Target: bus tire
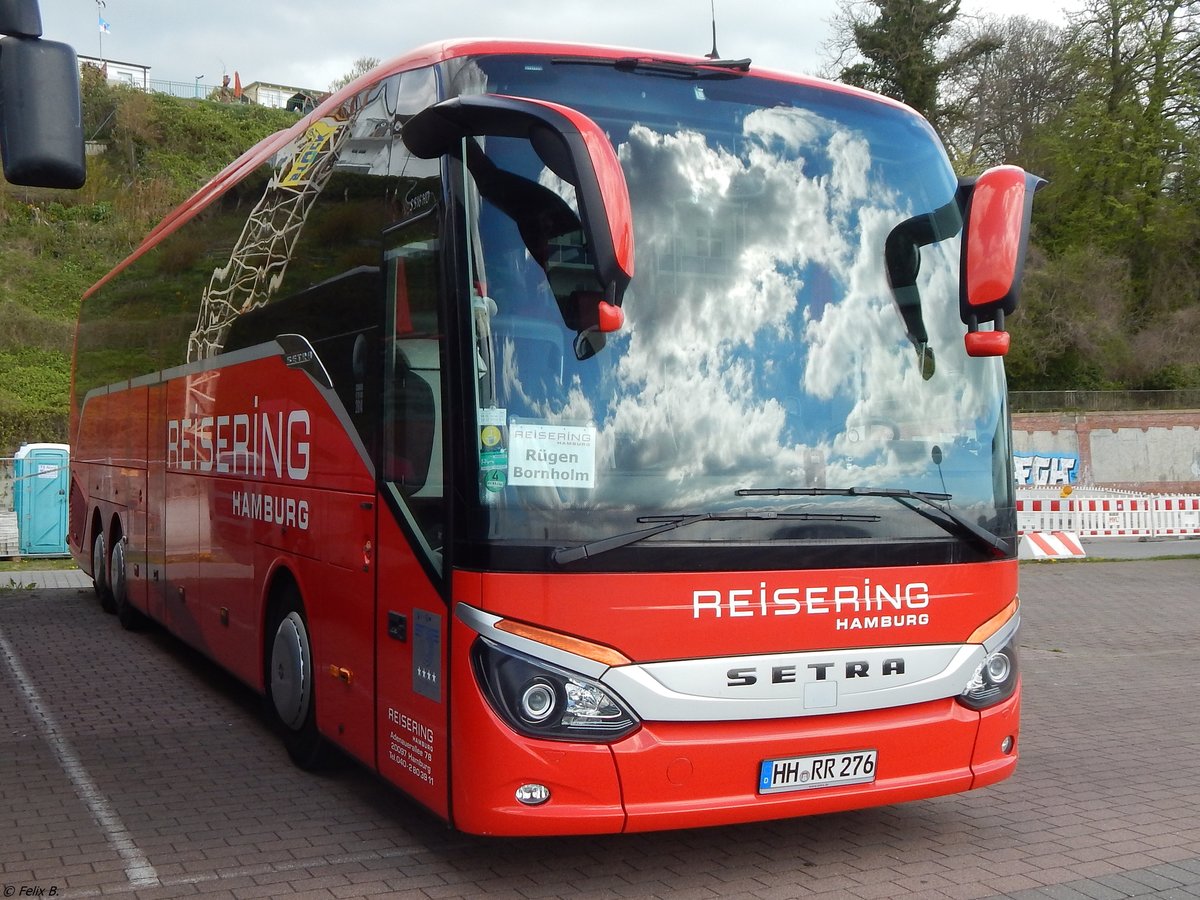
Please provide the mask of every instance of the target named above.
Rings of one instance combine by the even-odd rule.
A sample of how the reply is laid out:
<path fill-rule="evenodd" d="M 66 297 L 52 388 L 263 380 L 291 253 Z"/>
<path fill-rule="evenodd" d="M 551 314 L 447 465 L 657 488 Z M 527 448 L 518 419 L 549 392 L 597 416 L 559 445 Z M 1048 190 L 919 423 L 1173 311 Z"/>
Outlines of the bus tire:
<path fill-rule="evenodd" d="M 129 601 L 125 555 L 126 540 L 120 535 L 115 535 L 108 570 L 110 587 L 115 611 L 121 625 L 124 629 L 132 631 L 140 630 L 145 625 L 145 616 Z"/>
<path fill-rule="evenodd" d="M 265 657 L 267 661 L 266 688 L 268 713 L 282 731 L 284 745 L 293 762 L 302 770 L 319 770 L 325 768 L 329 761 L 329 746 L 318 731 L 315 717 L 316 697 L 315 670 L 307 620 L 298 590 L 293 586 L 288 586 L 275 604 L 270 626 L 266 635 Z"/>
<path fill-rule="evenodd" d="M 92 573 L 94 588 L 102 609 L 106 612 L 114 613 L 116 608 L 108 576 L 108 557 L 103 529 L 96 527 L 92 548 Z"/>

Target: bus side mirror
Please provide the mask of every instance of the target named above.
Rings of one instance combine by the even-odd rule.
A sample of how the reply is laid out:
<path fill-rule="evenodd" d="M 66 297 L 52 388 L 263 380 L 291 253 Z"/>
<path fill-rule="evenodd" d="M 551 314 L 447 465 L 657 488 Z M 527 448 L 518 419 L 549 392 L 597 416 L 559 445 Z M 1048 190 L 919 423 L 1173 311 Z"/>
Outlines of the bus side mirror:
<path fill-rule="evenodd" d="M 547 167 L 575 188 L 581 229 L 594 258 L 594 266 L 606 302 L 618 307 L 635 270 L 631 206 L 624 175 L 610 141 L 596 123 L 578 111 L 559 104 L 537 100 L 489 95 L 468 95 L 431 105 L 408 121 L 401 130 L 404 143 L 415 156 L 428 159 L 447 154 L 459 154 L 463 138 L 489 136 L 527 139 Z"/>
<path fill-rule="evenodd" d="M 1004 327 L 1004 318 L 1016 310 L 1028 241 L 1034 192 L 1046 182 L 1016 166 L 999 166 L 986 171 L 973 182 L 964 182 L 965 203 L 960 282 L 960 316 L 969 329 L 965 340 L 968 355 L 975 357 L 1002 356 L 1009 350 L 1010 338 Z M 979 331 L 979 325 L 993 322 L 993 331 Z"/>
<path fill-rule="evenodd" d="M 37 0 L 0 0 L 0 34 L 37 38 L 42 36 L 42 24 Z"/>
<path fill-rule="evenodd" d="M 0 39 L 0 150 L 5 178 L 13 184 L 55 188 L 78 188 L 85 182 L 86 174 L 78 63 L 74 50 L 67 44 L 26 36 L 11 36 Z"/>

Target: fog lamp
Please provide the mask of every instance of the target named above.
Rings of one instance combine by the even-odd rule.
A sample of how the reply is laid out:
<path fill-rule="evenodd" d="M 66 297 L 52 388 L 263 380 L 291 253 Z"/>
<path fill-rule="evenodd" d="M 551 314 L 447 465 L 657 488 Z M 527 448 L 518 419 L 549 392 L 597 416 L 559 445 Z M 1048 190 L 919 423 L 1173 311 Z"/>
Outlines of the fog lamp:
<path fill-rule="evenodd" d="M 533 783 L 521 785 L 516 791 L 515 796 L 518 802 L 528 806 L 534 806 L 542 804 L 546 802 L 550 799 L 550 789 L 544 785 Z"/>

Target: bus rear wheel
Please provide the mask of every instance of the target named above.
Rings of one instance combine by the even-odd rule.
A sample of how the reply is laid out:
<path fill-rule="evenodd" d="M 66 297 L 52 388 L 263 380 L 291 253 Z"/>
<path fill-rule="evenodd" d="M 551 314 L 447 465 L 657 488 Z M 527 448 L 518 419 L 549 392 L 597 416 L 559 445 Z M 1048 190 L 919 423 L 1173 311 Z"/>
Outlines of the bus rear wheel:
<path fill-rule="evenodd" d="M 307 621 L 298 592 L 290 588 L 280 599 L 267 634 L 266 658 L 267 662 L 266 685 L 268 713 L 281 729 L 285 746 L 293 762 L 302 769 L 313 770 L 324 768 L 329 762 L 329 747 L 318 731 L 315 718 L 315 674 Z"/>

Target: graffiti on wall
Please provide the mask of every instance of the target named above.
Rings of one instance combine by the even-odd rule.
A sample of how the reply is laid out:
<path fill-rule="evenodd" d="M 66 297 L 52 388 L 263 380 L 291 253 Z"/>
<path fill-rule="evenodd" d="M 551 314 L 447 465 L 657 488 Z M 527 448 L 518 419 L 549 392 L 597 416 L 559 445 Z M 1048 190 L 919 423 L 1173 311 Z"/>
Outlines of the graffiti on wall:
<path fill-rule="evenodd" d="M 1017 485 L 1030 487 L 1067 485 L 1076 483 L 1078 477 L 1079 459 L 1077 454 L 1065 453 L 1035 453 L 1028 455 L 1014 454 L 1015 481 Z"/>

